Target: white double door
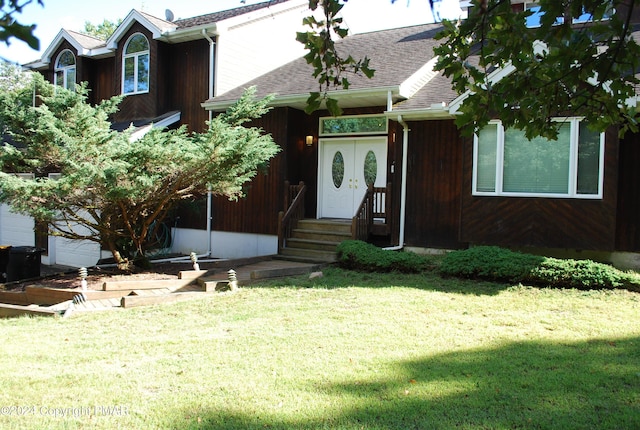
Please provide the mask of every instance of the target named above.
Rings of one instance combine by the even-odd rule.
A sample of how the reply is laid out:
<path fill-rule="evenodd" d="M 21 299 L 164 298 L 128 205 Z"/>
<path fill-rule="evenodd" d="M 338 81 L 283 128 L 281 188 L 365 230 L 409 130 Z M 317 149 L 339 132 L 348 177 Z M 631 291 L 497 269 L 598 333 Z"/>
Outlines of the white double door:
<path fill-rule="evenodd" d="M 319 141 L 320 165 L 318 182 L 320 189 L 318 193 L 318 218 L 353 218 L 367 190 L 368 182 L 372 182 L 375 187 L 384 187 L 386 183 L 387 159 L 387 141 L 386 137 L 348 138 L 339 138 L 323 139 Z"/>

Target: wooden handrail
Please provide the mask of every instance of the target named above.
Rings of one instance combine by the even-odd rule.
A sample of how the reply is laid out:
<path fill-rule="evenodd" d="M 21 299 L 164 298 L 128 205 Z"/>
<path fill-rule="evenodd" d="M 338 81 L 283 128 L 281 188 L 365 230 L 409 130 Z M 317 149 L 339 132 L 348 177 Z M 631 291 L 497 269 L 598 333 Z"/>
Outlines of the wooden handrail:
<path fill-rule="evenodd" d="M 304 198 L 307 187 L 302 181 L 297 185 L 290 185 L 288 181 L 285 182 L 285 210 L 278 213 L 278 253 L 286 246 L 286 241 L 291 235 L 292 231 L 296 226 L 298 221 L 304 217 Z"/>
<path fill-rule="evenodd" d="M 389 196 L 390 184 L 387 184 L 387 187 L 374 187 L 370 184 L 363 198 L 361 203 L 352 219 L 352 239 L 366 241 L 371 233 L 373 224 L 375 218 L 383 219 L 387 225 L 390 206 L 390 200 Z"/>

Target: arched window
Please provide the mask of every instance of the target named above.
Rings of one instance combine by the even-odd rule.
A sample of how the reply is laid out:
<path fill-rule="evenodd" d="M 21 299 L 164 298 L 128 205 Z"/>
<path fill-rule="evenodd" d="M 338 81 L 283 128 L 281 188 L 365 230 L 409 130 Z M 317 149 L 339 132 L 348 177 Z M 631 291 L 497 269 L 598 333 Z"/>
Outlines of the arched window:
<path fill-rule="evenodd" d="M 55 64 L 54 84 L 72 90 L 75 88 L 76 78 L 76 58 L 70 50 L 66 49 L 61 52 L 58 57 Z"/>
<path fill-rule="evenodd" d="M 149 47 L 149 43 L 146 37 L 140 33 L 136 33 L 130 37 L 124 47 L 122 81 L 122 90 L 123 94 L 129 94 L 144 93 L 149 91 L 149 70 L 150 64 Z"/>

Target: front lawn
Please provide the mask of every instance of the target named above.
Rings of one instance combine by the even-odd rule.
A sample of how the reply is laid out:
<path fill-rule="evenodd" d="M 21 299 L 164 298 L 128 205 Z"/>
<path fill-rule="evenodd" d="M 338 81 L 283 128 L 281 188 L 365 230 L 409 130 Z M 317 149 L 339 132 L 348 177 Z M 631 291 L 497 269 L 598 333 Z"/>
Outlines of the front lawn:
<path fill-rule="evenodd" d="M 94 429 L 210 428 L 219 429 L 512 429 L 625 429 L 640 428 L 640 294 L 622 290 L 595 290 L 550 289 L 443 278 L 433 275 L 366 274 L 331 268 L 320 279 L 293 278 L 242 289 L 234 294 L 219 294 L 207 300 L 150 307 L 77 314 L 68 319 L 26 318 L 0 320 L 2 339 L 2 366 L 0 372 L 0 428 Z"/>

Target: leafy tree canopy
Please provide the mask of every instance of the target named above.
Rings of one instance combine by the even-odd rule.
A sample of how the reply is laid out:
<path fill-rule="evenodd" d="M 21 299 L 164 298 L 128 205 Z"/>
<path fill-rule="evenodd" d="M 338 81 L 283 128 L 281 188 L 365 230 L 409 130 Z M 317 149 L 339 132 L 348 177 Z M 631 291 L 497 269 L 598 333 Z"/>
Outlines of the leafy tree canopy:
<path fill-rule="evenodd" d="M 47 223 L 51 233 L 70 239 L 95 241 L 111 251 L 116 261 L 124 267 L 129 263 L 128 257 L 144 258 L 146 251 L 154 245 L 155 229 L 180 202 L 202 196 L 209 191 L 236 200 L 244 195 L 244 187 L 279 151 L 278 145 L 260 129 L 246 126 L 246 122 L 267 112 L 269 99 L 254 100 L 255 89 L 250 89 L 228 112 L 209 121 L 207 130 L 200 134 L 189 134 L 185 127 L 170 131 L 155 129 L 136 141 L 130 142 L 131 130 L 116 132 L 110 129 L 109 115 L 116 111 L 121 97 L 112 98 L 92 107 L 86 100 L 87 91 L 84 85 L 74 92 L 50 85 L 41 75 L 34 73 L 31 85 L 0 92 L 0 122 L 15 144 L 0 146 L 0 201 L 11 205 L 13 210 L 31 216 L 37 221 Z M 36 180 L 24 180 L 13 172 L 35 172 Z M 57 180 L 47 179 L 47 173 L 62 173 Z M 34 108 L 34 88 L 38 96 Z"/>
<path fill-rule="evenodd" d="M 19 23 L 15 17 L 15 13 L 21 13 L 24 7 L 34 2 L 44 7 L 43 0 L 0 0 L 0 41 L 9 44 L 10 38 L 16 38 L 25 42 L 33 49 L 39 49 L 39 40 L 32 33 L 35 28 L 35 24 L 27 25 Z"/>
<path fill-rule="evenodd" d="M 311 28 L 308 32 L 297 32 L 297 40 L 305 45 L 308 52 L 305 56 L 306 61 L 314 67 L 313 76 L 319 81 L 319 91 L 311 93 L 307 101 L 307 106 L 305 110 L 309 113 L 319 109 L 324 101 L 328 110 L 335 116 L 340 115 L 342 111 L 336 100 L 330 97 L 327 93 L 333 88 L 349 89 L 348 73 L 361 73 L 370 78 L 374 75 L 374 69 L 370 68 L 368 58 L 356 60 L 349 54 L 339 53 L 333 40 L 334 37 L 343 38 L 347 36 L 348 31 L 343 25 L 343 21 L 339 14 L 344 5 L 340 0 L 309 0 L 309 6 L 312 11 L 316 11 L 320 7 L 324 19 L 319 19 L 314 15 L 304 18 L 303 24 Z"/>
<path fill-rule="evenodd" d="M 457 124 L 467 131 L 474 131 L 482 127 L 494 116 L 499 117 L 505 125 L 523 129 L 529 138 L 539 135 L 554 138 L 558 132 L 551 118 L 569 115 L 582 116 L 600 132 L 610 126 L 620 125 L 620 133 L 638 130 L 638 116 L 635 99 L 635 88 L 639 82 L 636 76 L 640 59 L 640 46 L 632 36 L 634 0 L 612 2 L 607 0 L 538 0 L 539 10 L 514 11 L 509 0 L 472 0 L 473 8 L 468 18 L 458 23 L 444 21 L 444 30 L 437 36 L 443 42 L 434 51 L 439 57 L 437 68 L 452 80 L 453 87 L 460 95 L 468 91 L 472 94 L 464 101 Z M 509 74 L 500 80 L 493 79 L 492 73 L 499 69 Z"/>
<path fill-rule="evenodd" d="M 80 32 L 92 36 L 105 41 L 114 33 L 118 26 L 122 23 L 122 18 L 115 22 L 107 19 L 104 19 L 102 23 L 94 24 L 89 21 L 85 21 L 84 29 Z"/>
<path fill-rule="evenodd" d="M 634 10 L 640 2 L 633 0 L 537 0 L 538 10 L 516 11 L 509 0 L 471 0 L 472 8 L 468 17 L 458 22 L 443 21 L 443 29 L 437 37 L 442 42 L 435 50 L 438 60 L 436 67 L 452 80 L 452 86 L 459 95 L 469 95 L 461 106 L 456 121 L 463 132 L 470 134 L 483 127 L 491 118 L 500 118 L 506 126 L 523 129 L 528 137 L 541 136 L 552 138 L 557 136 L 557 124 L 551 119 L 571 115 L 584 116 L 591 126 L 600 131 L 610 126 L 620 126 L 620 133 L 638 130 L 638 115 L 635 98 L 640 47 L 634 36 Z M 311 10 L 321 6 L 326 19 L 318 24 L 311 17 L 307 23 L 316 27 L 315 31 L 297 36 L 308 49 L 307 60 L 314 68 L 314 74 L 321 86 L 329 83 L 348 88 L 348 78 L 337 73 L 346 69 L 357 72 L 360 62 L 338 55 L 332 40 L 336 36 L 345 37 L 346 29 L 330 31 L 342 22 L 335 16 L 346 0 L 309 0 Z M 320 107 L 322 93 L 312 93 L 309 102 L 309 110 Z M 327 102 L 327 107 L 335 114 L 340 112 Z"/>

